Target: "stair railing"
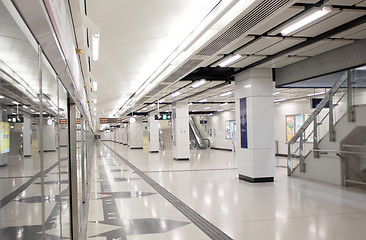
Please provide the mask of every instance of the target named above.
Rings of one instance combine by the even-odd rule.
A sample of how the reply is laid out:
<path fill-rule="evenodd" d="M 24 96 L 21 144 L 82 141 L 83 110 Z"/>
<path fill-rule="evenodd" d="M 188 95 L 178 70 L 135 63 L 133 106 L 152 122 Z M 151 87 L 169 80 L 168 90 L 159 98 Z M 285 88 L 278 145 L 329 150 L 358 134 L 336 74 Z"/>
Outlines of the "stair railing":
<path fill-rule="evenodd" d="M 332 88 L 325 94 L 323 99 L 288 143 L 288 153 L 287 162 L 288 176 L 290 176 L 298 167 L 301 173 L 306 171 L 305 164 L 305 158 L 312 152 L 314 158 L 320 158 L 320 152 L 316 151 L 319 143 L 328 131 L 329 133 L 329 141 L 333 142 L 336 141 L 336 132 L 334 127 L 336 122 L 344 114 L 340 114 L 345 107 L 338 107 L 343 105 L 342 101 L 346 101 L 347 107 L 348 121 L 354 121 L 353 98 L 354 70 L 349 70 L 344 74 L 342 75 L 340 79 L 336 81 Z M 324 114 L 324 111 L 328 107 L 328 113 Z M 346 84 L 346 88 L 342 87 Z M 344 99 L 346 95 L 348 99 Z M 326 125 L 326 121 L 328 121 L 327 127 Z"/>

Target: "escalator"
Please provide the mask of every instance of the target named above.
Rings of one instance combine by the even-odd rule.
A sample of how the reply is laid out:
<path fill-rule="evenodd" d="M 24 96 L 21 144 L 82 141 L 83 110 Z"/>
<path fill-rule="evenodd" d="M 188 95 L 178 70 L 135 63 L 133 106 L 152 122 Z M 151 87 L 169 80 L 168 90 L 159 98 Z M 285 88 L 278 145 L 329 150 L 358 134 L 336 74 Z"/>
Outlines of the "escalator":
<path fill-rule="evenodd" d="M 201 133 L 200 132 L 196 121 L 194 117 L 190 116 L 189 121 L 189 136 L 190 140 L 191 148 L 200 149 L 206 149 L 210 147 L 210 143 L 209 139 L 207 139 L 203 138 Z"/>

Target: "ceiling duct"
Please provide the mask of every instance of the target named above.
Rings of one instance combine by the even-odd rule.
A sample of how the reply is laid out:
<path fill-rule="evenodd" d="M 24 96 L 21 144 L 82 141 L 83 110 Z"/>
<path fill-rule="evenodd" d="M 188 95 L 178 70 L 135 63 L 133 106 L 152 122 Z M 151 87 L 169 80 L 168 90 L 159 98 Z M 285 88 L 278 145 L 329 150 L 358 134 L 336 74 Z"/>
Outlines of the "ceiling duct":
<path fill-rule="evenodd" d="M 202 59 L 190 59 L 170 76 L 163 81 L 165 83 L 172 83 L 188 74 L 189 70 L 190 71 L 202 62 L 205 61 Z M 151 95 L 150 92 L 149 95 Z"/>
<path fill-rule="evenodd" d="M 231 27 L 213 41 L 200 51 L 197 55 L 202 56 L 211 56 L 224 47 L 229 44 L 236 39 L 263 20 L 278 10 L 291 0 L 265 0 L 242 18 Z"/>

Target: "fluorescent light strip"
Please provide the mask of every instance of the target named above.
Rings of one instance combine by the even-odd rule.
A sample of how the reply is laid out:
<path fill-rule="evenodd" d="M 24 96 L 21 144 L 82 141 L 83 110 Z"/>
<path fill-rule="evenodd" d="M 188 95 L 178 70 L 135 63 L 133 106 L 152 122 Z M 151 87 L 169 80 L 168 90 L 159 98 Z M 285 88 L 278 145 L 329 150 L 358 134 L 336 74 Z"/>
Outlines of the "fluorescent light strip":
<path fill-rule="evenodd" d="M 319 10 L 308 16 L 298 21 L 286 28 L 281 31 L 281 33 L 282 35 L 286 35 L 318 19 L 331 12 L 331 8 L 327 6 L 326 6 Z"/>
<path fill-rule="evenodd" d="M 220 67 L 224 67 L 232 63 L 241 58 L 241 55 L 239 54 L 237 54 L 224 61 L 219 64 Z"/>
<path fill-rule="evenodd" d="M 280 93 L 281 92 L 274 92 L 273 95 L 276 95 Z"/>
<path fill-rule="evenodd" d="M 96 81 L 94 81 L 93 84 L 93 91 L 97 91 L 98 87 L 98 85 Z"/>
<path fill-rule="evenodd" d="M 201 79 L 201 80 L 197 82 L 190 86 L 193 88 L 196 88 L 200 86 L 201 86 L 206 83 L 206 80 L 205 79 Z"/>
<path fill-rule="evenodd" d="M 100 35 L 98 34 L 93 34 L 93 60 L 96 61 L 99 59 L 99 42 L 100 38 L 99 40 Z"/>
<path fill-rule="evenodd" d="M 321 95 L 325 93 L 324 91 L 322 92 L 310 94 L 306 95 L 308 96 L 312 96 Z"/>
<path fill-rule="evenodd" d="M 227 96 L 232 94 L 232 92 L 227 92 L 219 95 L 222 97 Z"/>
<path fill-rule="evenodd" d="M 281 102 L 286 100 L 288 99 L 277 99 L 279 100 L 274 100 L 274 102 Z"/>
<path fill-rule="evenodd" d="M 207 100 L 208 99 L 203 99 L 199 101 L 197 102 L 206 102 Z"/>
<path fill-rule="evenodd" d="M 220 106 L 224 106 L 228 104 L 229 103 L 222 103 L 224 104 L 220 104 Z"/>
<path fill-rule="evenodd" d="M 204 108 L 205 110 L 210 109 L 210 107 L 206 107 Z"/>
<path fill-rule="evenodd" d="M 221 112 L 225 110 L 221 109 L 219 110 L 217 110 L 217 112 Z"/>
<path fill-rule="evenodd" d="M 173 98 L 178 96 L 182 94 L 181 93 L 177 91 L 178 92 L 173 93 L 171 96 L 172 98 L 173 96 Z"/>

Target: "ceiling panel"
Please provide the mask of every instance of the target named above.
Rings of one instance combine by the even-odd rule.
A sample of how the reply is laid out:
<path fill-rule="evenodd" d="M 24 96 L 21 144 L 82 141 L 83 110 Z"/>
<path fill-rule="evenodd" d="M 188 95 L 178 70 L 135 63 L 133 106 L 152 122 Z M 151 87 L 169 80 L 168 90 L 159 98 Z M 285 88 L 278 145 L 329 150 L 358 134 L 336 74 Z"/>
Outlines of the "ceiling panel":
<path fill-rule="evenodd" d="M 249 30 L 249 34 L 261 35 L 276 26 L 280 24 L 284 21 L 292 17 L 305 9 L 305 7 L 301 6 L 293 6 L 278 14 L 274 15 L 267 19 L 261 22 L 261 23 Z"/>
<path fill-rule="evenodd" d="M 280 37 L 261 37 L 259 38 L 246 46 L 245 46 L 236 52 L 234 53 L 239 54 L 254 54 L 282 40 L 284 38 Z"/>
<path fill-rule="evenodd" d="M 302 3 L 307 3 L 314 4 L 318 2 L 320 0 L 299 0 L 295 2 Z"/>
<path fill-rule="evenodd" d="M 362 30 L 364 31 L 361 31 L 347 37 L 347 38 L 352 39 L 365 39 L 366 37 L 366 30 Z"/>
<path fill-rule="evenodd" d="M 364 1 L 358 4 L 357 5 L 357 6 L 362 7 L 366 7 L 366 1 Z"/>
<path fill-rule="evenodd" d="M 269 35 L 276 35 L 281 33 L 281 31 L 290 26 L 301 19 L 302 19 L 320 10 L 320 8 L 314 7 L 312 8 L 286 24 L 283 25 L 269 32 Z M 326 19 L 335 14 L 340 10 L 338 9 L 332 9 L 332 12 L 304 26 L 289 34 L 287 34 L 288 36 L 293 35 L 299 32 L 320 22 L 325 19 Z"/>
<path fill-rule="evenodd" d="M 253 36 L 242 36 L 234 41 L 230 44 L 218 51 L 216 54 L 229 54 L 231 53 L 240 47 L 255 39 L 255 37 Z"/>
<path fill-rule="evenodd" d="M 296 56 L 290 56 L 278 62 L 271 65 L 270 67 L 273 68 L 279 68 L 295 63 L 299 61 L 305 60 L 308 57 Z"/>
<path fill-rule="evenodd" d="M 330 0 L 326 3 L 328 4 L 335 5 L 342 5 L 351 6 L 355 4 L 360 2 L 360 0 Z"/>
<path fill-rule="evenodd" d="M 334 38 L 350 38 L 350 36 L 355 34 L 366 29 L 366 23 L 362 24 L 358 26 L 342 32 L 338 34 L 331 36 Z M 357 39 L 359 39 L 358 37 Z"/>
<path fill-rule="evenodd" d="M 229 66 L 232 67 L 241 67 L 239 68 L 245 67 L 249 65 L 265 58 L 267 57 L 265 56 L 249 56 L 247 57 L 242 60 L 231 65 Z"/>
<path fill-rule="evenodd" d="M 298 44 L 306 40 L 306 38 L 296 38 L 288 37 L 277 43 L 263 50 L 258 52 L 258 54 L 263 55 L 272 55 L 288 48 Z"/>
<path fill-rule="evenodd" d="M 309 56 L 313 56 L 326 52 L 351 43 L 355 41 L 351 40 L 347 40 L 335 39 L 333 40 L 327 44 L 321 46 L 303 53 L 300 55 Z"/>
<path fill-rule="evenodd" d="M 306 29 L 294 35 L 294 36 L 303 37 L 314 37 L 331 29 L 353 20 L 366 14 L 366 11 L 362 10 L 355 10 L 345 9 L 343 10 L 337 14 L 326 19 L 321 22 Z"/>
<path fill-rule="evenodd" d="M 331 42 L 333 40 L 329 39 L 325 39 L 327 40 L 322 40 L 315 43 L 299 49 L 294 51 L 288 54 L 291 55 L 296 55 L 311 56 L 306 53 L 311 50 L 322 46 Z"/>

